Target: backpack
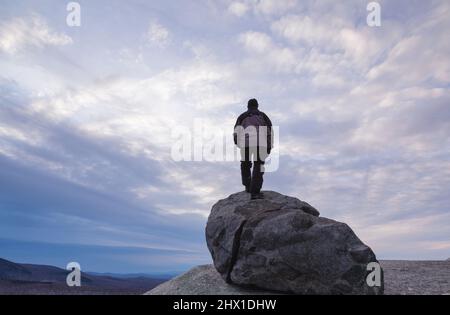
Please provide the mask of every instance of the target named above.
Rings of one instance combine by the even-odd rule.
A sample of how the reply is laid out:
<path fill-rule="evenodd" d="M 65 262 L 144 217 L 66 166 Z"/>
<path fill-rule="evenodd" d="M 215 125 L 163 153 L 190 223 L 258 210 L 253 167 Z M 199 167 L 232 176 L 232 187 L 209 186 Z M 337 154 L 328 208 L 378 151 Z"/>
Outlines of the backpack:
<path fill-rule="evenodd" d="M 254 112 L 256 113 L 251 113 L 245 118 L 243 120 L 241 124 L 245 130 L 248 126 L 255 126 L 257 130 L 259 126 L 266 126 L 266 122 L 261 112 Z"/>
<path fill-rule="evenodd" d="M 261 112 L 257 111 L 255 112 L 250 112 L 247 117 L 242 120 L 241 125 L 246 131 L 245 136 L 245 145 L 246 147 L 254 145 L 259 145 L 259 141 L 258 138 L 260 131 L 259 127 L 263 126 L 267 126 L 266 120 Z M 251 127 L 251 126 L 256 128 L 251 128 L 247 129 L 247 127 Z"/>

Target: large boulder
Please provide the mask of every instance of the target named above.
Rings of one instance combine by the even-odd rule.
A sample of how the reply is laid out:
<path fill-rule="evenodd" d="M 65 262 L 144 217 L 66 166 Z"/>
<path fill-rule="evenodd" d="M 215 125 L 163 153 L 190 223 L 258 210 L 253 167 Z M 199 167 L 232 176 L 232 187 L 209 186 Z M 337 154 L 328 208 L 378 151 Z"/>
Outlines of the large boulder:
<path fill-rule="evenodd" d="M 319 212 L 307 203 L 295 198 L 270 191 L 265 191 L 263 200 L 250 200 L 249 195 L 244 192 L 233 194 L 213 205 L 206 227 L 206 239 L 208 248 L 212 256 L 215 267 L 225 281 L 237 285 L 298 294 L 383 294 L 383 277 L 381 269 L 381 286 L 370 286 L 365 282 L 370 271 L 366 266 L 371 262 L 378 262 L 373 251 L 359 239 L 347 224 L 339 222 L 319 216 Z"/>

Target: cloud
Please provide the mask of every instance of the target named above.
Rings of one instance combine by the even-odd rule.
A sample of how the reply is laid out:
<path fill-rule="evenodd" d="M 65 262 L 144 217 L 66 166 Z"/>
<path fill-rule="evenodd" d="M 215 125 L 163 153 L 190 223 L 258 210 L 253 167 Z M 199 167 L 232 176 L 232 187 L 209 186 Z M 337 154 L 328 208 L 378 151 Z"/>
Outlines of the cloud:
<path fill-rule="evenodd" d="M 197 166 L 193 171 L 189 166 L 180 167 L 167 162 L 171 160 L 170 149 L 173 141 L 171 130 L 181 122 L 188 128 L 192 127 L 195 119 L 206 111 L 212 112 L 236 100 L 232 93 L 223 88 L 234 79 L 233 72 L 221 66 L 201 61 L 187 67 L 169 71 L 164 71 L 155 76 L 140 80 L 134 79 L 113 79 L 99 82 L 88 87 L 83 86 L 78 89 L 66 90 L 33 100 L 28 104 L 22 104 L 20 113 L 12 108 L 4 110 L 5 126 L 1 129 L 4 141 L 0 148 L 4 154 L 15 160 L 20 160 L 69 181 L 91 189 L 106 191 L 116 190 L 114 180 L 108 184 L 100 179 L 101 175 L 111 172 L 107 177 L 114 178 L 120 169 L 128 175 L 121 175 L 123 190 L 119 193 L 131 199 L 138 197 L 142 203 L 150 202 L 157 207 L 153 211 L 171 213 L 184 213 L 190 209 L 192 213 L 207 213 L 207 209 L 214 198 L 220 198 L 219 187 L 212 188 L 198 180 L 189 180 L 190 174 L 201 171 Z M 150 172 L 131 173 L 120 166 L 129 158 L 143 161 L 141 166 L 133 162 L 138 168 L 149 162 L 145 167 Z M 32 132 L 35 136 L 31 139 L 19 131 L 16 119 L 29 121 L 26 133 Z M 167 161 L 159 166 L 165 175 L 160 175 L 148 168 L 156 161 Z M 210 118 L 204 121 L 210 125 L 225 124 L 223 119 Z M 148 190 L 148 182 L 158 183 L 158 189 Z M 10 104 L 20 102 L 12 96 L 4 100 Z M 191 206 L 184 204 L 182 200 L 188 197 L 192 199 Z M 107 141 L 112 151 L 100 149 Z M 179 192 L 176 199 L 168 191 L 175 190 Z M 73 158 L 83 153 L 84 157 L 80 162 Z M 31 117 L 38 120 L 40 124 L 32 123 Z M 68 128 L 59 128 L 58 124 L 64 124 Z M 61 137 L 66 139 L 60 144 Z"/>
<path fill-rule="evenodd" d="M 251 51 L 258 53 L 268 53 L 273 47 L 272 39 L 267 34 L 259 32 L 250 31 L 240 35 L 239 41 L 243 43 L 245 48 Z"/>
<path fill-rule="evenodd" d="M 310 47 L 312 54 L 319 55 L 324 55 L 341 59 L 333 62 L 335 66 L 341 67 L 358 68 L 365 71 L 370 67 L 374 60 L 382 55 L 385 51 L 395 44 L 401 34 L 396 23 L 385 22 L 386 28 L 377 32 L 366 25 L 354 25 L 350 19 L 325 13 L 321 16 L 309 15 L 298 15 L 290 14 L 282 17 L 271 24 L 271 29 L 276 35 L 286 39 L 294 45 L 300 45 Z"/>
<path fill-rule="evenodd" d="M 242 0 L 238 1 L 234 1 L 228 5 L 228 11 L 235 16 L 240 17 L 244 16 L 247 12 L 251 10 L 254 14 L 258 15 L 269 16 L 273 16 L 280 15 L 289 11 L 290 10 L 295 8 L 298 3 L 298 0 Z"/>
<path fill-rule="evenodd" d="M 156 21 L 152 21 L 149 26 L 147 33 L 147 39 L 152 43 L 156 44 L 160 46 L 164 46 L 168 44 L 170 40 L 170 34 L 169 30 L 158 22 Z"/>
<path fill-rule="evenodd" d="M 249 31 L 238 35 L 238 42 L 242 43 L 246 51 L 249 53 L 249 57 L 246 61 L 249 67 L 262 70 L 265 69 L 271 71 L 273 70 L 279 72 L 295 72 L 298 65 L 298 53 L 287 47 L 283 47 L 275 44 L 270 36 L 261 32 Z"/>
<path fill-rule="evenodd" d="M 279 14 L 284 13 L 289 10 L 295 7 L 297 3 L 297 0 L 254 0 L 256 1 L 252 1 L 255 11 L 258 12 L 269 15 L 274 14 Z"/>
<path fill-rule="evenodd" d="M 450 52 L 450 47 L 447 43 L 446 38 L 446 34 L 442 30 L 450 27 L 450 22 L 447 16 L 450 11 L 450 7 L 448 3 L 444 2 L 438 2 L 435 6 L 428 10 L 426 15 L 418 19 L 407 35 L 397 41 L 394 47 L 390 50 L 388 55 L 385 60 L 374 67 L 367 74 L 367 79 L 380 82 L 388 80 L 399 87 L 418 85 L 424 82 L 434 81 L 439 84 L 447 84 L 450 80 L 450 62 L 447 56 Z M 402 80 L 396 80 L 395 77 L 399 73 L 408 73 Z"/>
<path fill-rule="evenodd" d="M 158 258 L 140 250 L 134 253 L 130 267 L 155 258 L 155 263 L 172 255 L 177 262 L 197 262 L 209 257 L 204 242 L 204 224 L 212 203 L 240 189 L 239 164 L 228 162 L 174 162 L 171 158 L 172 128 L 181 126 L 191 130 L 196 119 L 230 134 L 237 115 L 244 111 L 248 98 L 257 97 L 262 108 L 280 128 L 280 170 L 265 175 L 265 188 L 296 196 L 316 206 L 324 216 L 347 222 L 364 241 L 374 248 L 379 258 L 442 258 L 447 255 L 449 164 L 448 57 L 449 47 L 446 40 L 448 4 L 437 1 L 410 7 L 407 2 L 383 3 L 382 28 L 369 28 L 365 23 L 366 9 L 360 2 L 306 1 L 299 2 L 235 1 L 201 5 L 162 6 L 151 26 L 141 7 L 116 3 L 117 9 L 99 19 L 110 25 L 129 11 L 134 21 L 112 28 L 114 37 L 104 33 L 104 24 L 96 23 L 79 29 L 81 41 L 74 42 L 70 50 L 35 54 L 36 44 L 21 42 L 13 53 L 2 54 L 0 88 L 0 161 L 3 183 L 0 217 L 2 237 L 47 242 L 57 238 L 61 242 L 86 245 L 188 249 L 190 254 L 171 253 Z M 3 21 L 28 21 L 24 17 L 8 18 Z M 230 18 L 230 14 L 245 16 L 245 20 Z M 59 17 L 46 16 L 50 24 Z M 410 9 L 405 13 L 399 9 L 407 4 Z"/>
<path fill-rule="evenodd" d="M 228 11 L 233 14 L 239 17 L 243 16 L 249 9 L 248 5 L 246 3 L 234 1 L 228 7 Z"/>
<path fill-rule="evenodd" d="M 33 14 L 23 18 L 14 18 L 1 22 L 0 27 L 0 50 L 8 54 L 14 54 L 19 52 L 26 47 L 32 47 L 41 48 L 47 46 L 61 46 L 71 44 L 73 43 L 72 38 L 63 33 L 57 33 L 51 29 L 44 18 L 37 14 Z"/>
<path fill-rule="evenodd" d="M 320 20 L 316 20 L 306 15 L 287 15 L 272 23 L 271 27 L 274 32 L 293 42 L 304 41 L 309 44 L 324 44 L 326 43 L 333 44 L 336 36 L 342 28 L 346 26 L 343 20 L 336 18 L 323 18 Z"/>

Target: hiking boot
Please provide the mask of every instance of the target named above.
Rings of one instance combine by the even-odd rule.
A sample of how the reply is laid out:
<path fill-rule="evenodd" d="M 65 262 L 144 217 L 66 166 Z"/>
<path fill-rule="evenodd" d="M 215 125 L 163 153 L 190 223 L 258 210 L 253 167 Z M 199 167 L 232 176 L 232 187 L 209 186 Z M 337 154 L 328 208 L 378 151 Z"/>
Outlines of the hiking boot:
<path fill-rule="evenodd" d="M 251 186 L 247 185 L 245 187 L 245 192 L 250 193 L 250 187 Z"/>

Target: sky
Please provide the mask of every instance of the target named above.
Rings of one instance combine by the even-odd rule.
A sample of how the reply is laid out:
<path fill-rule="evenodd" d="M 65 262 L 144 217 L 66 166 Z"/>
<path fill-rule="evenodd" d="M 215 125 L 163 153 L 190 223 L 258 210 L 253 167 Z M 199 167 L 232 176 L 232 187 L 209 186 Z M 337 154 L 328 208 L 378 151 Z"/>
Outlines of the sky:
<path fill-rule="evenodd" d="M 380 1 L 381 26 L 372 28 L 366 23 L 368 1 L 225 0 L 146 1 L 80 0 L 80 27 L 67 24 L 67 1 L 0 1 L 0 257 L 20 262 L 53 264 L 63 267 L 72 260 L 80 263 L 82 270 L 125 273 L 182 271 L 196 265 L 211 262 L 203 233 L 212 204 L 242 189 L 238 161 L 175 161 L 171 154 L 174 127 L 193 129 L 196 121 L 231 132 L 237 116 L 245 110 L 248 98 L 257 98 L 262 109 L 279 129 L 279 169 L 265 174 L 264 188 L 302 199 L 317 208 L 323 216 L 347 223 L 380 259 L 447 259 L 450 255 L 450 2 L 402 0 Z"/>

